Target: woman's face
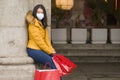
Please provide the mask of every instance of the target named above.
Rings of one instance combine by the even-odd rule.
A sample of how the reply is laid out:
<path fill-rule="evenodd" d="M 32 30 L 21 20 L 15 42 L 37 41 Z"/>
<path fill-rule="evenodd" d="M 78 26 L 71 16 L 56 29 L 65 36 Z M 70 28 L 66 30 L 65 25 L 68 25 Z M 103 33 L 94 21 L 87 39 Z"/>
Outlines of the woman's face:
<path fill-rule="evenodd" d="M 37 14 L 36 15 L 39 20 L 42 20 L 44 17 L 44 13 L 43 9 L 39 8 L 38 7 Z"/>
<path fill-rule="evenodd" d="M 37 13 L 44 13 L 43 9 L 39 8 L 38 7 Z"/>

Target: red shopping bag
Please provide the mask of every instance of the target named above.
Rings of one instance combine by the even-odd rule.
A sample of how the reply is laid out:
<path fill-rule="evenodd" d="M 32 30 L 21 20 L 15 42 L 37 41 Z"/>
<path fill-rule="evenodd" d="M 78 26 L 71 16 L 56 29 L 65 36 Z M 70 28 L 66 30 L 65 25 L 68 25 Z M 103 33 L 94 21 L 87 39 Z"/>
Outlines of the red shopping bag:
<path fill-rule="evenodd" d="M 60 74 L 58 70 L 54 69 L 48 69 L 44 70 L 35 70 L 35 73 L 34 80 L 60 80 Z"/>
<path fill-rule="evenodd" d="M 55 69 L 45 69 L 41 70 L 37 69 L 35 71 L 34 80 L 60 80 L 60 75 L 59 70 Z"/>
<path fill-rule="evenodd" d="M 59 71 L 61 76 L 64 76 L 71 73 L 71 72 L 78 66 L 66 57 L 60 54 L 54 54 L 52 58 L 54 63 Z"/>

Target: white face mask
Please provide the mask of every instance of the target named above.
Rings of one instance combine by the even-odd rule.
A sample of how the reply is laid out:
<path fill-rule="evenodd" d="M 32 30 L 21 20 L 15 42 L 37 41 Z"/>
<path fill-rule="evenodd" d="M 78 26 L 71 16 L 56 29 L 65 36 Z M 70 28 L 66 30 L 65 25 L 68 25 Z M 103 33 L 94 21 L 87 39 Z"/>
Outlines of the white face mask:
<path fill-rule="evenodd" d="M 39 20 L 42 20 L 44 18 L 44 14 L 42 13 L 37 13 L 36 15 Z"/>

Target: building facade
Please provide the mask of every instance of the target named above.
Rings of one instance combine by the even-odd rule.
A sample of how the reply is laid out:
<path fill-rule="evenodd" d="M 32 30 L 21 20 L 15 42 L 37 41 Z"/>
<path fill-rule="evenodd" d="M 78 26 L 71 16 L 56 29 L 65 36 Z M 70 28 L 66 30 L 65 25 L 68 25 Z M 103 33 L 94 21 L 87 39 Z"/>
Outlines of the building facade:
<path fill-rule="evenodd" d="M 119 35 L 119 30 L 117 29 L 118 31 L 107 30 L 107 32 L 112 31 L 113 33 L 118 32 L 110 35 L 116 36 L 117 34 L 117 40 L 119 41 L 116 41 L 116 37 L 111 36 L 110 40 L 113 39 L 114 44 L 107 44 L 107 39 L 106 29 L 104 30 L 103 28 L 102 33 L 105 37 L 97 35 L 98 36 L 94 35 L 93 39 L 100 41 L 99 40 L 99 39 L 103 41 L 102 44 L 99 41 L 97 44 L 91 44 L 92 37 L 89 36 L 91 33 L 91 26 L 88 26 L 89 29 L 85 29 L 84 19 L 85 19 L 83 15 L 83 8 L 84 0 L 75 0 L 75 5 L 73 10 L 72 8 L 72 12 L 66 12 L 65 15 L 66 19 L 64 20 L 65 22 L 63 26 L 63 24 L 60 26 L 55 24 L 51 24 L 51 20 L 54 21 L 53 22 L 57 20 L 53 19 L 54 15 L 53 14 L 51 19 L 51 4 L 52 4 L 51 0 L 0 0 L 0 80 L 34 80 L 34 76 L 35 66 L 33 60 L 29 57 L 28 56 L 26 51 L 27 37 L 28 39 L 27 33 L 27 29 L 25 19 L 26 14 L 28 10 L 32 10 L 35 5 L 39 4 L 43 4 L 47 10 L 48 21 L 49 31 L 51 34 L 51 36 L 56 36 L 51 38 L 52 40 L 53 45 L 58 53 L 61 53 L 69 58 L 75 62 L 78 66 L 78 67 L 71 75 L 64 77 L 64 80 L 120 80 L 120 68 L 119 70 L 120 64 L 119 65 L 120 59 L 120 47 L 118 33 Z M 78 22 L 77 24 L 75 20 L 76 18 L 81 20 L 82 25 Z M 69 23 L 68 19 L 70 14 L 74 15 L 69 19 L 73 20 Z M 96 31 L 101 32 L 102 31 L 93 30 L 96 35 Z M 56 27 L 60 29 L 61 29 L 62 30 L 56 30 Z M 75 17 L 79 15 L 80 18 Z M 62 29 L 60 28 L 68 28 L 66 29 Z M 80 32 L 79 34 L 75 32 Z M 96 43 L 96 41 L 92 42 Z M 64 22 L 59 22 L 62 23 Z M 74 37 L 71 36 L 73 35 Z"/>

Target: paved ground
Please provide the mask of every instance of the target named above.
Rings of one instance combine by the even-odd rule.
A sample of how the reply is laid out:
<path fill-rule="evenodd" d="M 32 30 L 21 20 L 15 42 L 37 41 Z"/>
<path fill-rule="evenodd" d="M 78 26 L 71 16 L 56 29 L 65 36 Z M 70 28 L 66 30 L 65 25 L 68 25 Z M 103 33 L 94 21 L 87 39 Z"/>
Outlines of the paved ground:
<path fill-rule="evenodd" d="M 63 78 L 63 80 L 120 80 L 120 63 L 98 63 L 100 64 L 96 63 L 80 63 L 79 65 L 78 63 L 78 68 L 71 74 L 70 75 Z"/>

